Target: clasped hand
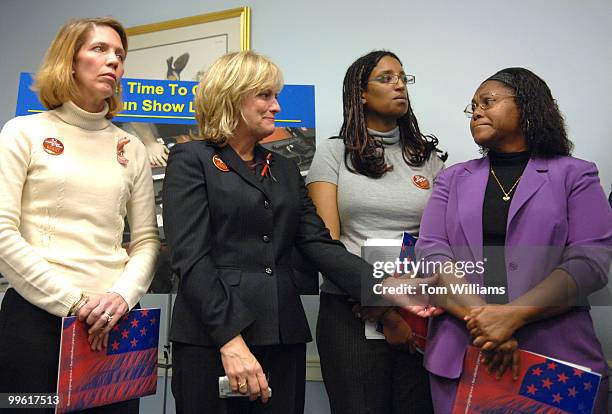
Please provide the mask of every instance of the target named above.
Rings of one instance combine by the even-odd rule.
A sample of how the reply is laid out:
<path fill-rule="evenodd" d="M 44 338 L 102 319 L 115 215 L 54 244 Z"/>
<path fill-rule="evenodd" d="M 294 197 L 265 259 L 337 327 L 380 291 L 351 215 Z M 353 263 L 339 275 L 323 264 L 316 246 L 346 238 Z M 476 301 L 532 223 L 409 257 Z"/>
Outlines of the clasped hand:
<path fill-rule="evenodd" d="M 465 316 L 466 326 L 474 340 L 473 345 L 481 348 L 486 353 L 484 362 L 487 366 L 490 373 L 496 371 L 496 378 L 500 378 L 508 368 L 512 367 L 513 377 L 518 379 L 519 367 L 519 360 L 518 341 L 513 337 L 515 333 L 523 324 L 517 308 L 507 305 L 488 305 L 477 307 L 472 309 L 469 315 Z"/>
<path fill-rule="evenodd" d="M 122 296 L 117 293 L 112 292 L 97 296 L 90 296 L 89 301 L 79 309 L 76 315 L 80 321 L 85 321 L 89 326 L 88 335 L 88 341 L 93 351 L 100 351 L 108 346 L 108 334 L 118 322 L 123 315 L 129 310 L 129 306 Z"/>
<path fill-rule="evenodd" d="M 363 321 L 375 322 L 380 321 L 383 327 L 383 333 L 388 344 L 397 349 L 408 351 L 412 353 L 416 351 L 412 329 L 402 316 L 393 308 L 387 307 L 368 307 L 355 304 L 352 309 L 355 316 Z M 442 312 L 440 308 L 421 306 L 412 306 L 410 311 L 424 318 L 436 315 Z"/>

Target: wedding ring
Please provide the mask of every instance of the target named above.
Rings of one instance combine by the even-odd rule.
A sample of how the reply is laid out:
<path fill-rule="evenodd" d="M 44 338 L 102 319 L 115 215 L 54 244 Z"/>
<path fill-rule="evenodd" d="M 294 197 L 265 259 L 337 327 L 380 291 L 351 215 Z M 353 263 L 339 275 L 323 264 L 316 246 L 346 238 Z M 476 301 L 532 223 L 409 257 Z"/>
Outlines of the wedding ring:
<path fill-rule="evenodd" d="M 238 387 L 239 391 L 246 391 L 247 387 L 247 382 L 245 379 L 244 382 L 240 382 L 238 383 Z"/>
<path fill-rule="evenodd" d="M 106 324 L 108 324 L 112 321 L 113 317 L 113 315 L 107 311 L 104 311 L 103 316 L 107 317 L 106 318 Z"/>

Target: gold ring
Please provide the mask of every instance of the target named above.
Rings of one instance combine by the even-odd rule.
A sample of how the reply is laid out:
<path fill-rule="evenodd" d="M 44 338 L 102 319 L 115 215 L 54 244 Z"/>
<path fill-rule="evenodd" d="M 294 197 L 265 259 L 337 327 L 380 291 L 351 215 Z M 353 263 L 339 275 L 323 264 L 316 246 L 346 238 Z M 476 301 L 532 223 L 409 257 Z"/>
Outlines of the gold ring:
<path fill-rule="evenodd" d="M 238 389 L 241 390 L 246 390 L 247 386 L 247 382 L 245 379 L 244 382 L 240 383 L 239 381 L 238 385 Z"/>
<path fill-rule="evenodd" d="M 107 311 L 104 311 L 103 316 L 107 317 L 106 318 L 106 324 L 110 323 L 112 321 L 113 317 L 113 315 Z"/>

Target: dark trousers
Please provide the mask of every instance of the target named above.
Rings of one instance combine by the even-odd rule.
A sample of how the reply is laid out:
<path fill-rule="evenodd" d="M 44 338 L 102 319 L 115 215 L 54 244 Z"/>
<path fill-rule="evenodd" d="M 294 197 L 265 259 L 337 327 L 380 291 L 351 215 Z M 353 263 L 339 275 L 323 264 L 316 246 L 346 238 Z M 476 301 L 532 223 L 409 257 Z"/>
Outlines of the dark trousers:
<path fill-rule="evenodd" d="M 218 348 L 199 346 L 173 342 L 173 365 L 172 390 L 176 403 L 177 414 L 284 414 L 302 414 L 304 410 L 305 388 L 305 362 L 306 344 L 286 345 L 252 346 L 250 349 L 268 376 L 269 385 L 272 390 L 272 396 L 265 405 L 259 400 L 251 402 L 245 397 L 238 397 L 223 399 L 219 398 L 218 378 L 225 375 Z"/>
<path fill-rule="evenodd" d="M 345 296 L 320 293 L 320 307 L 317 326 L 317 344 L 319 352 L 324 383 L 329 397 L 332 414 L 386 414 L 433 413 L 427 372 L 423 367 L 421 354 L 413 354 L 393 349 L 383 340 L 366 340 L 364 333 L 364 323 L 354 317 L 351 308 L 354 303 L 348 302 Z"/>
<path fill-rule="evenodd" d="M 8 289 L 4 297 L 0 311 L 0 393 L 56 393 L 61 331 L 61 319 L 31 304 L 23 298 L 13 289 Z M 139 399 L 124 402 L 82 411 L 88 413 L 130 413 L 137 414 L 139 410 Z M 3 414 L 13 412 L 18 414 L 35 413 L 53 413 L 55 409 L 20 409 L 16 410 L 2 409 Z"/>

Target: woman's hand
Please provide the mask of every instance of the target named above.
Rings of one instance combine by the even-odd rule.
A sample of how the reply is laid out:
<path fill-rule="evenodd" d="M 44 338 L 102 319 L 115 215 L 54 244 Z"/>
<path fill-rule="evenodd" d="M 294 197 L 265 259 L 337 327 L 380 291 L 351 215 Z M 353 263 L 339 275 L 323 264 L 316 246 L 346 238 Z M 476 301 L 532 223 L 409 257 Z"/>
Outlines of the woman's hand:
<path fill-rule="evenodd" d="M 513 379 L 518 380 L 520 369 L 520 353 L 518 347 L 518 341 L 514 338 L 510 338 L 510 339 L 502 343 L 492 351 L 485 351 L 484 364 L 488 366 L 487 370 L 490 374 L 495 373 L 497 379 L 501 378 L 508 368 L 511 368 Z"/>
<path fill-rule="evenodd" d="M 435 286 L 438 282 L 440 276 L 436 275 L 425 278 L 415 278 L 409 275 L 399 276 L 388 277 L 382 280 L 382 285 L 381 289 L 383 297 L 397 306 L 408 309 L 415 306 L 420 307 L 424 307 L 431 303 L 429 295 L 423 292 L 422 285 Z"/>
<path fill-rule="evenodd" d="M 442 308 L 434 306 L 428 305 L 423 306 L 409 306 L 402 308 L 420 317 L 425 318 L 437 316 L 445 312 Z"/>
<path fill-rule="evenodd" d="M 268 384 L 266 377 L 261 366 L 244 341 L 240 334 L 229 341 L 220 348 L 220 352 L 223 365 L 225 372 L 228 377 L 230 385 L 232 391 L 237 391 L 243 394 L 249 393 L 251 402 L 261 396 L 262 403 L 266 403 L 269 397 Z"/>
<path fill-rule="evenodd" d="M 94 335 L 90 334 L 88 337 L 88 341 L 90 344 L 92 350 L 97 352 L 102 350 L 106 348 L 108 344 L 108 341 L 109 333 L 105 333 L 101 334 L 98 334 Z"/>
<path fill-rule="evenodd" d="M 480 347 L 484 350 L 492 350 L 511 338 L 518 329 L 524 325 L 521 316 L 520 309 L 506 305 L 487 305 L 474 308 L 464 319 L 467 323 L 467 328 L 474 339 L 474 346 Z"/>
<path fill-rule="evenodd" d="M 360 304 L 355 304 L 352 308 L 352 312 L 354 313 L 355 317 L 363 321 L 376 322 L 388 311 L 392 310 L 392 307 L 375 306 L 376 307 L 368 306 L 363 306 Z M 402 308 L 420 317 L 425 318 L 437 316 L 445 312 L 444 310 L 434 306 L 427 305 L 423 306 L 409 306 Z"/>
<path fill-rule="evenodd" d="M 352 307 L 352 311 L 356 318 L 360 319 L 364 322 L 368 321 L 371 322 L 375 322 L 379 320 L 384 314 L 392 308 L 388 307 L 376 306 L 363 306 L 358 303 Z"/>
<path fill-rule="evenodd" d="M 149 157 L 149 162 L 152 167 L 163 167 L 167 166 L 167 162 L 168 158 L 169 150 L 166 146 L 160 143 L 156 142 L 146 143 L 146 147 Z"/>
<path fill-rule="evenodd" d="M 98 296 L 91 296 L 88 302 L 79 309 L 76 315 L 80 321 L 86 322 L 90 327 L 88 331 L 89 337 L 89 341 L 94 351 L 99 351 L 106 347 L 108 342 L 108 334 L 120 319 L 129 309 L 127 302 L 117 293 L 113 292 Z"/>
<path fill-rule="evenodd" d="M 398 349 L 408 351 L 413 354 L 416 351 L 413 334 L 411 327 L 396 310 L 390 310 L 384 314 L 381 320 L 383 327 L 383 333 L 388 344 Z"/>

